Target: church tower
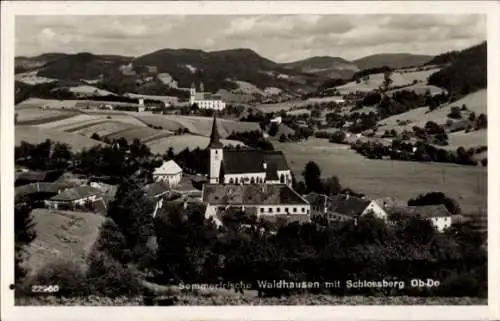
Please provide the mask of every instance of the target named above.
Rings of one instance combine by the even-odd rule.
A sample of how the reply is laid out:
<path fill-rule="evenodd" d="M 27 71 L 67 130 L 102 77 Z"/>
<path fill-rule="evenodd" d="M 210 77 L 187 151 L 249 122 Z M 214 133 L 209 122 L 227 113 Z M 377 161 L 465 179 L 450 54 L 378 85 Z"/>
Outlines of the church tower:
<path fill-rule="evenodd" d="M 212 130 L 210 138 L 210 142 L 207 147 L 209 150 L 210 155 L 209 174 L 209 183 L 213 184 L 224 183 L 219 181 L 223 156 L 223 145 L 220 141 L 220 138 L 217 126 L 216 117 L 216 112 L 214 111 Z"/>

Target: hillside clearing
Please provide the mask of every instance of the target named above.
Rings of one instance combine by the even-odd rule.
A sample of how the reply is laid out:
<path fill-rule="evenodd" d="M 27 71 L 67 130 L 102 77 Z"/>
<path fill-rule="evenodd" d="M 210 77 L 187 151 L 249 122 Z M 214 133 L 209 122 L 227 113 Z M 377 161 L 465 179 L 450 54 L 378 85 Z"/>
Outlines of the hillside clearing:
<path fill-rule="evenodd" d="M 171 146 L 176 153 L 180 152 L 186 148 L 192 150 L 198 147 L 201 149 L 203 149 L 207 147 L 209 143 L 209 138 L 207 137 L 185 134 L 187 135 L 177 135 L 159 139 L 152 141 L 146 143 L 147 145 L 153 153 L 158 153 L 162 154 L 166 152 Z M 222 139 L 221 142 L 225 145 L 244 145 L 241 141 L 231 140 Z"/>
<path fill-rule="evenodd" d="M 468 110 L 475 113 L 476 116 L 482 113 L 487 114 L 487 94 L 485 89 L 470 94 L 457 101 L 435 109 L 436 110 L 431 111 L 426 107 L 417 108 L 401 114 L 395 115 L 379 121 L 380 126 L 378 131 L 382 131 L 394 129 L 399 133 L 405 129 L 412 130 L 413 126 L 418 126 L 423 128 L 428 121 L 432 121 L 441 124 L 445 124 L 448 119 L 447 115 L 451 112 L 451 108 L 455 106 L 460 107 L 464 104 L 466 105 Z M 410 123 L 400 127 L 397 122 L 398 121 L 410 121 Z"/>
<path fill-rule="evenodd" d="M 75 153 L 85 148 L 86 149 L 90 148 L 96 145 L 105 144 L 81 135 L 55 130 L 38 128 L 33 126 L 15 126 L 15 145 L 19 146 L 23 140 L 31 144 L 38 144 L 45 141 L 47 139 L 57 142 L 68 144 Z"/>
<path fill-rule="evenodd" d="M 341 86 L 335 88 L 343 95 L 356 92 L 369 92 L 379 88 L 382 84 L 384 79 L 384 73 L 377 73 L 369 75 L 369 79 L 366 81 L 361 81 L 360 83 L 356 83 L 356 81 L 352 81 L 348 83 Z M 396 71 L 391 74 L 391 78 L 393 82 L 391 83 L 391 87 L 406 86 L 412 85 L 415 80 L 421 83 L 426 83 L 429 76 L 436 72 L 440 70 L 439 68 L 428 69 L 430 70 L 416 71 L 410 71 L 406 73 L 400 71 Z"/>
<path fill-rule="evenodd" d="M 79 263 L 84 264 L 85 258 L 98 236 L 100 227 L 105 219 L 103 216 L 91 213 L 87 213 L 67 211 L 60 211 L 44 209 L 34 209 L 32 213 L 35 224 L 37 235 L 36 239 L 31 243 L 28 250 L 30 254 L 27 265 L 30 269 L 30 273 L 34 273 L 45 264 L 60 260 L 67 260 Z"/>
<path fill-rule="evenodd" d="M 35 125 L 67 119 L 79 114 L 75 111 L 49 110 L 37 108 L 27 108 L 15 108 L 15 114 L 17 114 L 17 124 L 22 125 Z"/>
<path fill-rule="evenodd" d="M 90 124 L 86 126 L 75 129 L 67 130 L 76 134 L 83 135 L 89 137 L 95 133 L 101 137 L 107 136 L 114 133 L 137 127 L 136 126 L 129 124 L 117 121 L 107 120 L 102 120 L 96 123 Z"/>
<path fill-rule="evenodd" d="M 141 115 L 136 117 L 148 125 L 158 126 L 164 129 L 172 131 L 186 128 L 190 133 L 205 136 L 209 136 L 211 132 L 213 119 L 212 117 L 187 116 L 169 115 Z M 260 130 L 260 127 L 258 123 L 237 121 L 224 119 L 217 119 L 217 124 L 221 137 L 228 137 L 233 131 L 238 132 Z"/>
<path fill-rule="evenodd" d="M 84 125 L 93 123 L 99 121 L 100 117 L 91 115 L 83 114 L 79 114 L 69 118 L 47 122 L 40 124 L 37 127 L 44 129 L 52 129 L 64 131 L 65 130 L 70 130 L 75 127 L 79 127 Z"/>
<path fill-rule="evenodd" d="M 171 135 L 172 133 L 169 131 L 156 130 L 148 127 L 135 127 L 117 132 L 111 134 L 106 136 L 108 138 L 112 140 L 122 138 L 126 139 L 130 144 L 135 138 L 143 142 L 151 140 L 154 137 L 162 137 Z"/>
<path fill-rule="evenodd" d="M 350 149 L 346 149 L 344 145 L 338 145 L 330 143 L 325 139 L 310 138 L 306 141 L 299 143 L 274 143 L 275 149 L 282 150 L 287 158 L 289 165 L 294 172 L 297 178 L 302 180 L 302 172 L 306 163 L 310 161 L 316 162 L 321 169 L 323 177 L 338 176 L 342 185 L 363 193 L 370 197 L 376 198 L 390 196 L 406 201 L 423 193 L 434 191 L 440 191 L 456 199 L 464 211 L 475 213 L 486 211 L 487 197 L 487 169 L 479 166 L 463 166 L 452 164 L 443 164 L 380 160 L 373 160 L 365 158 Z"/>

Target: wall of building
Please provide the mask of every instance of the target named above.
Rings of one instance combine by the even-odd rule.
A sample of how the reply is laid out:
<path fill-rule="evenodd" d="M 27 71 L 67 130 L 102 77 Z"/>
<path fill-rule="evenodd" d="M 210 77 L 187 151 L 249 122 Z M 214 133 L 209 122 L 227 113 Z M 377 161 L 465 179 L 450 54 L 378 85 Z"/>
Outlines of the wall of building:
<path fill-rule="evenodd" d="M 292 181 L 292 175 L 290 170 L 278 170 L 278 176 L 281 183 L 281 175 L 285 176 L 284 177 L 284 184 L 291 185 Z"/>
<path fill-rule="evenodd" d="M 263 183 L 265 178 L 265 173 L 263 172 L 261 173 L 254 173 L 232 174 L 225 174 L 224 177 L 224 183 L 227 184 L 240 184 L 242 181 L 244 184 L 259 183 Z"/>
<path fill-rule="evenodd" d="M 213 184 L 219 183 L 220 171 L 222 161 L 223 157 L 223 150 L 221 149 L 210 149 L 210 159 L 209 178 L 209 182 Z"/>
<path fill-rule="evenodd" d="M 449 217 L 435 217 L 430 219 L 431 221 L 438 231 L 442 232 L 445 229 L 450 227 L 452 223 L 451 220 L 451 216 L 447 216 Z"/>
<path fill-rule="evenodd" d="M 256 205 L 257 211 L 257 216 L 264 215 L 285 214 L 289 213 L 290 215 L 297 214 L 310 214 L 310 205 L 290 205 L 284 204 L 280 205 Z"/>
<path fill-rule="evenodd" d="M 385 210 L 376 203 L 378 202 L 372 201 L 371 202 L 367 207 L 362 213 L 361 215 L 365 215 L 369 213 L 373 213 L 377 218 L 386 220 L 388 216 Z"/>
<path fill-rule="evenodd" d="M 77 200 L 69 201 L 59 201 L 47 200 L 43 203 L 50 208 L 57 209 L 60 205 L 73 206 L 79 205 L 82 206 L 86 204 L 88 202 L 94 202 L 98 199 L 97 195 L 90 195 L 92 196 L 85 197 Z"/>
<path fill-rule="evenodd" d="M 198 108 L 203 109 L 217 110 L 221 110 L 225 109 L 226 105 L 225 102 L 224 102 L 220 100 L 198 100 L 193 102 L 198 105 Z"/>
<path fill-rule="evenodd" d="M 153 174 L 153 177 L 156 182 L 162 181 L 167 182 L 170 186 L 174 186 L 180 183 L 180 182 L 182 178 L 182 173 L 177 173 L 179 174 L 167 174 L 169 175 L 163 174 Z"/>

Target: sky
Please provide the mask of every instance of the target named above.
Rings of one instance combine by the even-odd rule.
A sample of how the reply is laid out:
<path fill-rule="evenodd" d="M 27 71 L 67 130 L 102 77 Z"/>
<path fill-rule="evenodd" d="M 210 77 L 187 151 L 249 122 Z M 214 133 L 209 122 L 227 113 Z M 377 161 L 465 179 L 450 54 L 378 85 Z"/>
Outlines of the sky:
<path fill-rule="evenodd" d="M 264 57 L 280 63 L 295 61 L 314 56 L 333 56 L 352 60 L 378 53 L 407 53 L 436 55 L 447 51 L 463 49 L 486 40 L 486 15 L 408 15 L 395 14 L 391 15 L 257 15 L 251 16 L 231 15 L 205 16 L 201 15 L 109 16 L 71 16 L 67 15 L 49 16 L 17 16 L 15 20 L 15 56 L 34 56 L 48 52 L 110 54 L 138 56 L 166 48 L 186 48 L 210 51 L 239 48 L 250 48 Z"/>

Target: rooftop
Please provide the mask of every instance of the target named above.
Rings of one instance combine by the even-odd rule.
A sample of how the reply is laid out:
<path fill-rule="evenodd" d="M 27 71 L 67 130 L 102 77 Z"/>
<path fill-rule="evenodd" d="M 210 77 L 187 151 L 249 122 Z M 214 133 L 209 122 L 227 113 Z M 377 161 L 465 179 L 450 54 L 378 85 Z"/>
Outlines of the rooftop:
<path fill-rule="evenodd" d="M 282 204 L 293 205 L 306 205 L 309 203 L 288 186 L 284 184 L 269 185 L 267 184 L 248 184 L 242 185 L 224 184 L 205 184 L 203 188 L 203 201 L 212 205 L 278 205 Z"/>
<path fill-rule="evenodd" d="M 166 193 L 170 190 L 169 184 L 163 181 L 159 181 L 151 184 L 146 185 L 143 189 L 145 193 L 147 198 L 152 198 L 160 196 Z"/>
<path fill-rule="evenodd" d="M 153 175 L 172 175 L 182 173 L 182 169 L 175 161 L 171 160 L 165 162 L 159 167 L 154 170 Z"/>
<path fill-rule="evenodd" d="M 337 213 L 348 216 L 358 216 L 364 211 L 371 201 L 351 196 L 347 197 L 344 195 L 338 195 L 333 197 L 329 197 L 327 200 L 327 210 L 331 212 Z"/>
<path fill-rule="evenodd" d="M 452 215 L 448 210 L 442 203 L 438 205 L 411 206 L 395 206 L 388 209 L 388 213 L 394 215 L 392 214 L 411 215 L 420 215 L 427 218 L 444 217 L 448 217 Z"/>
<path fill-rule="evenodd" d="M 280 151 L 245 150 L 238 150 L 223 150 L 223 165 L 225 174 L 240 173 L 262 173 L 266 172 L 263 164 L 266 163 L 269 167 L 273 167 L 277 170 L 289 170 L 287 162 L 282 152 Z"/>
<path fill-rule="evenodd" d="M 97 189 L 89 186 L 83 185 L 85 186 L 81 186 L 70 188 L 65 190 L 59 194 L 51 198 L 52 201 L 72 201 L 77 200 L 95 195 L 99 195 L 100 193 L 101 192 Z"/>

